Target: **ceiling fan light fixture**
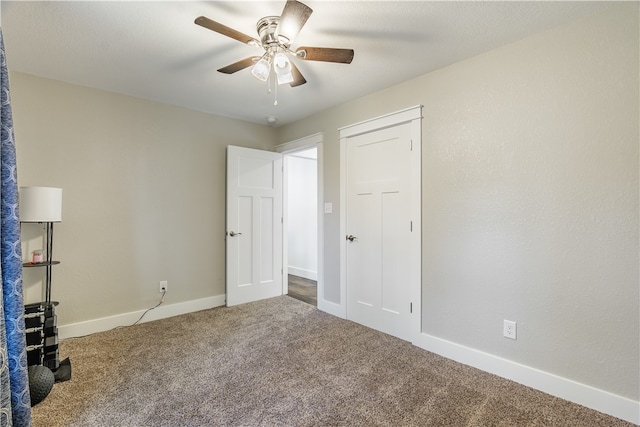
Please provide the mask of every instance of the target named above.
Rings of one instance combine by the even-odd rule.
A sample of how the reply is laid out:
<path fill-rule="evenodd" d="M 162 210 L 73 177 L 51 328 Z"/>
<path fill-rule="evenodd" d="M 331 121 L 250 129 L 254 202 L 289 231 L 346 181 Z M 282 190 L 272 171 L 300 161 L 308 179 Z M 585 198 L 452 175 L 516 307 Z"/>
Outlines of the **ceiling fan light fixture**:
<path fill-rule="evenodd" d="M 266 81 L 269 77 L 271 65 L 270 58 L 269 56 L 263 56 L 252 68 L 251 72 L 254 77 L 261 81 Z"/>
<path fill-rule="evenodd" d="M 279 85 L 290 83 L 293 81 L 292 69 L 290 60 L 284 52 L 279 52 L 274 55 L 273 65 L 277 78 Z"/>
<path fill-rule="evenodd" d="M 293 82 L 293 76 L 290 71 L 289 73 L 283 74 L 277 74 L 278 85 L 287 84 Z"/>

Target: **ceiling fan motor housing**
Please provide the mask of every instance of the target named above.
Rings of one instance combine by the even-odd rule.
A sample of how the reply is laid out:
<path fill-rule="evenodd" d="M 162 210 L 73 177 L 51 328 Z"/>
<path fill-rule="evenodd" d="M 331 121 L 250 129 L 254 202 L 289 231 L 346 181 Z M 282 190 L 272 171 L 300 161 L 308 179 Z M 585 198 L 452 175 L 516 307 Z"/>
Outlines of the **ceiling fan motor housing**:
<path fill-rule="evenodd" d="M 281 45 L 285 47 L 289 47 L 289 41 L 286 37 L 277 35 L 278 25 L 280 21 L 280 17 L 276 16 L 267 16 L 259 20 L 256 27 L 262 46 L 266 48 L 271 47 L 274 45 Z"/>

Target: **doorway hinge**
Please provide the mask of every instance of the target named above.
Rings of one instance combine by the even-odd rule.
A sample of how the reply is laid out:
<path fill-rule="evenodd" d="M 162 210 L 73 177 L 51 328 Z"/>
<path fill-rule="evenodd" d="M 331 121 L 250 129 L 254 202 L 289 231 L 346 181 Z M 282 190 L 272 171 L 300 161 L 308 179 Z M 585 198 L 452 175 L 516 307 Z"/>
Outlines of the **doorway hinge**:
<path fill-rule="evenodd" d="M 410 140 L 410 151 L 414 150 L 413 149 L 413 142 L 414 141 Z"/>
<path fill-rule="evenodd" d="M 281 224 L 283 224 L 283 217 L 281 217 Z"/>
<path fill-rule="evenodd" d="M 414 312 L 412 310 L 412 301 L 410 304 L 410 313 Z"/>
<path fill-rule="evenodd" d="M 410 232 L 414 231 L 413 230 L 413 221 L 410 221 Z"/>

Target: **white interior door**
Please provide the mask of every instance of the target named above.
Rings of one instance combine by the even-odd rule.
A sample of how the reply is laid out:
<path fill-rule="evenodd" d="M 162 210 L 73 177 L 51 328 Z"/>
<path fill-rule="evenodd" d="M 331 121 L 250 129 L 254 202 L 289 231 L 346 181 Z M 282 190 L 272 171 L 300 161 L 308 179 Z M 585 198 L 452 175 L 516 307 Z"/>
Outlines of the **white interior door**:
<path fill-rule="evenodd" d="M 347 189 L 346 233 L 347 318 L 370 327 L 410 341 L 412 332 L 411 325 L 412 299 L 411 284 L 411 246 L 413 227 L 411 190 L 412 158 L 411 124 L 406 123 L 399 125 L 351 137 L 346 142 L 346 171 Z"/>
<path fill-rule="evenodd" d="M 228 146 L 227 151 L 227 226 L 226 249 L 226 297 L 228 306 L 239 304 L 282 295 L 282 154 L 233 146 Z"/>

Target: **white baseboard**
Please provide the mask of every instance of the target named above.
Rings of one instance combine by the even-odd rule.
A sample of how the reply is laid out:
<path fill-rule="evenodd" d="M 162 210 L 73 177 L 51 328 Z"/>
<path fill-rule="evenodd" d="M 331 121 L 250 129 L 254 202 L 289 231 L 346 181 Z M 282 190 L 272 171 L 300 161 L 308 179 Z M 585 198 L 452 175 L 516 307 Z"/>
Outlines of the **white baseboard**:
<path fill-rule="evenodd" d="M 426 350 L 456 361 L 522 384 L 552 395 L 636 424 L 640 424 L 640 402 L 617 395 L 546 372 L 445 340 L 422 333 L 413 344 Z"/>
<path fill-rule="evenodd" d="M 317 281 L 317 271 L 313 271 L 295 267 L 291 266 L 287 266 L 288 272 L 288 274 L 304 278 L 311 280 Z"/>
<path fill-rule="evenodd" d="M 142 314 L 146 311 L 146 309 L 91 320 L 58 326 L 58 335 L 61 340 L 68 338 L 78 337 L 108 330 L 121 326 L 126 326 L 131 325 L 139 319 Z M 188 313 L 217 307 L 225 305 L 225 294 L 211 297 L 171 304 L 163 304 L 154 309 L 149 311 L 140 322 L 141 323 L 167 318 Z"/>

